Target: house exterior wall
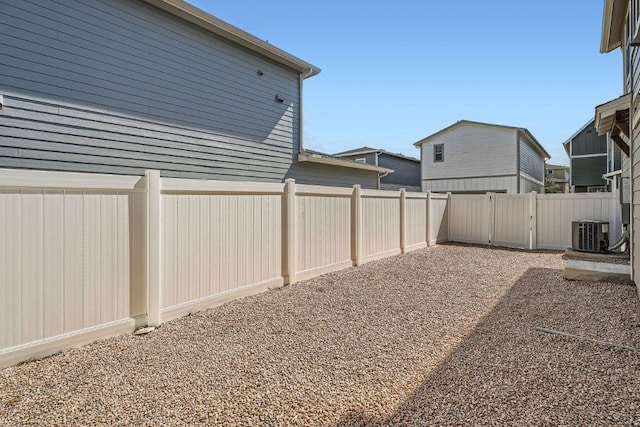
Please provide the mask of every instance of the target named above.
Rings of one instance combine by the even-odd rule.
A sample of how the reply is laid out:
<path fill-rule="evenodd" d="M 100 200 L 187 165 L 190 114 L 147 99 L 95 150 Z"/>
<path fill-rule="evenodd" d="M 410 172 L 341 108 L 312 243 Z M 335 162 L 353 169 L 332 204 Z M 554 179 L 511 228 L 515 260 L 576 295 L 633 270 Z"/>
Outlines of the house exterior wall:
<path fill-rule="evenodd" d="M 608 184 L 601 176 L 607 172 L 607 155 L 603 156 L 596 156 L 571 158 L 572 182 L 576 192 L 586 191 L 586 187 L 591 186 L 603 186 Z"/>
<path fill-rule="evenodd" d="M 351 187 L 355 184 L 359 184 L 363 189 L 378 189 L 378 172 L 365 170 L 304 162 L 296 162 L 291 165 L 285 175 L 285 179 L 291 178 L 295 179 L 297 183 L 303 184 L 342 187 Z"/>
<path fill-rule="evenodd" d="M 428 191 L 442 193 L 450 192 L 453 193 L 483 193 L 487 192 L 506 193 L 518 193 L 518 180 L 516 175 L 511 176 L 493 177 L 482 177 L 457 179 L 429 180 L 423 181 L 423 191 Z"/>
<path fill-rule="evenodd" d="M 378 154 L 378 165 L 387 168 L 394 170 L 394 172 L 386 176 L 381 178 L 381 183 L 388 184 L 392 184 L 420 187 L 420 162 L 410 160 L 384 153 Z"/>
<path fill-rule="evenodd" d="M 423 191 L 459 192 L 498 191 L 517 192 L 518 158 L 518 139 L 516 130 L 468 124 L 464 124 L 434 137 L 422 145 L 422 164 L 421 171 Z M 444 144 L 444 162 L 434 162 L 433 152 L 434 146 L 440 144 Z"/>
<path fill-rule="evenodd" d="M 517 174 L 515 131 L 468 124 L 455 128 L 441 135 L 435 137 L 422 145 L 422 180 L 469 177 L 513 175 Z M 444 162 L 434 162 L 433 155 L 434 145 L 444 144 Z"/>
<path fill-rule="evenodd" d="M 0 64 L 0 92 L 4 97 L 4 107 L 0 112 L 3 128 L 0 138 L 0 167 L 65 171 L 141 175 L 148 169 L 158 169 L 164 177 L 280 182 L 291 176 L 303 182 L 341 186 L 359 183 L 366 188 L 377 188 L 377 172 L 358 172 L 298 164 L 300 101 L 299 73 L 141 1 L 133 0 L 53 2 L 42 0 L 23 2 L 0 0 L 0 31 L 3 42 L 3 60 Z M 285 100 L 281 103 L 276 102 L 276 95 Z"/>
<path fill-rule="evenodd" d="M 520 189 L 519 193 L 529 193 L 533 191 L 540 193 L 544 193 L 544 185 L 539 183 L 537 180 L 534 180 L 527 176 L 521 174 L 519 178 L 520 184 Z"/>
<path fill-rule="evenodd" d="M 530 177 L 542 182 L 544 178 L 544 157 L 539 154 L 528 139 L 521 135 L 520 134 L 519 139 L 520 167 L 520 172 L 526 174 Z"/>
<path fill-rule="evenodd" d="M 571 185 L 574 192 L 587 192 L 589 186 L 606 186 L 607 182 L 601 176 L 615 169 L 611 169 L 608 163 L 608 153 L 610 150 L 608 139 L 606 135 L 598 136 L 594 121 L 572 138 L 570 142 Z M 618 160 L 620 155 L 620 151 L 618 148 Z"/>

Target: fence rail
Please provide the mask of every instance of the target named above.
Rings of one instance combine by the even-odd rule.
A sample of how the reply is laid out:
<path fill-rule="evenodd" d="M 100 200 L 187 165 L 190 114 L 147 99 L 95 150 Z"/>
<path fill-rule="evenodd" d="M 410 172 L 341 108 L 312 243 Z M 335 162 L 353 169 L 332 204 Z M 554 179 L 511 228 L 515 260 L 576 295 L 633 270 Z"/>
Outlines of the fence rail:
<path fill-rule="evenodd" d="M 447 241 L 457 241 L 531 248 L 561 249 L 570 245 L 570 220 L 579 218 L 609 220 L 616 231 L 618 210 L 613 195 L 600 193 L 592 195 L 457 195 L 369 190 L 300 185 L 291 180 L 284 183 L 247 183 L 161 178 L 158 171 L 149 171 L 142 177 L 33 171 L 0 170 L 0 367 L 134 329 L 142 325 L 156 325 L 179 316 L 237 298 L 354 265 Z"/>

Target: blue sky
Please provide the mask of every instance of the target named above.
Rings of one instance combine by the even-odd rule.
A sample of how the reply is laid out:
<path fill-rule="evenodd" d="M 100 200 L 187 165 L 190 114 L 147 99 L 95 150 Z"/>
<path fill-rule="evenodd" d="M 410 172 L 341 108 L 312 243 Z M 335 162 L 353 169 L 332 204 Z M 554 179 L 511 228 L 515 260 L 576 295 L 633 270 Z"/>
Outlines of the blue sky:
<path fill-rule="evenodd" d="M 325 0 L 320 2 L 238 0 L 234 1 L 190 0 L 196 6 L 322 69 L 320 74 L 304 81 L 304 147 L 332 153 L 365 145 L 420 157 L 414 142 L 461 119 L 487 122 L 528 128 L 552 156 L 551 163 L 568 164 L 561 144 L 593 116 L 595 106 L 623 94 L 620 52 L 599 54 L 603 1 L 563 0 L 527 2 L 500 0 L 481 2 L 474 0 L 438 2 L 428 0 L 387 2 Z"/>

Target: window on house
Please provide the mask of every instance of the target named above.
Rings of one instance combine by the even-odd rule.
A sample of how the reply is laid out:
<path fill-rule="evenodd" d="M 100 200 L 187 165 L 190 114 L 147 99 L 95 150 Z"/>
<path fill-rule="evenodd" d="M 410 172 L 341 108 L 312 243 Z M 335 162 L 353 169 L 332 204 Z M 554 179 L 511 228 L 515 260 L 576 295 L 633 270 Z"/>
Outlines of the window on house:
<path fill-rule="evenodd" d="M 434 145 L 433 160 L 435 162 L 443 162 L 444 160 L 444 145 L 442 144 L 437 144 L 439 145 Z"/>
<path fill-rule="evenodd" d="M 553 175 L 553 170 L 549 170 L 547 171 L 548 175 Z"/>
<path fill-rule="evenodd" d="M 357 158 L 356 157 L 355 162 L 359 163 L 366 164 L 366 158 Z"/>

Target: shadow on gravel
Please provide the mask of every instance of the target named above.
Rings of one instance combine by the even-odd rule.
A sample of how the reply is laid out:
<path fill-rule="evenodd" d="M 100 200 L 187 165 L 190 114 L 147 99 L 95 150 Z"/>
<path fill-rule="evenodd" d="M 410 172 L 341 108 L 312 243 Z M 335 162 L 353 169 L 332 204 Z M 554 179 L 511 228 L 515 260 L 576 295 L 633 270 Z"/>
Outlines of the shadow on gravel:
<path fill-rule="evenodd" d="M 640 425 L 640 353 L 537 331 L 536 327 L 552 329 L 614 343 L 640 348 L 640 307 L 634 286 L 604 283 L 572 282 L 563 280 L 560 270 L 530 268 L 467 338 L 420 384 L 411 397 L 401 405 L 391 417 L 384 419 L 356 411 L 348 412 L 337 426 L 403 425 Z"/>

